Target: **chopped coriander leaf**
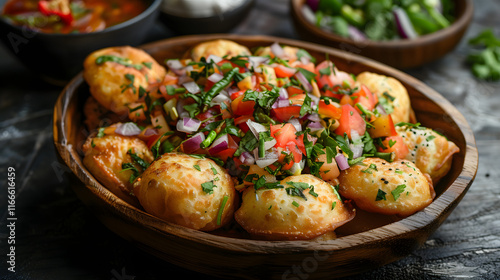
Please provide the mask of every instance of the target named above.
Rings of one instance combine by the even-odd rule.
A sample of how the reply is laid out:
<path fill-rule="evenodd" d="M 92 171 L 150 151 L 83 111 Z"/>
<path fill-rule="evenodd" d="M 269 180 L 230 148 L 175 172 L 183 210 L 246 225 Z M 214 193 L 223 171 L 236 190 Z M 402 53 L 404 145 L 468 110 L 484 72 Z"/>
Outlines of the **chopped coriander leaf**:
<path fill-rule="evenodd" d="M 142 169 L 144 169 L 148 168 L 150 164 L 141 158 L 135 153 L 134 154 L 130 148 L 127 152 L 128 156 L 129 154 L 130 156 L 134 162 L 138 164 Z"/>
<path fill-rule="evenodd" d="M 153 152 L 153 157 L 156 159 L 161 156 L 161 154 L 160 147 L 162 138 L 165 136 L 174 134 L 174 132 L 173 131 L 170 131 L 166 132 L 158 138 L 158 139 L 153 145 L 151 148 L 152 154 Z"/>
<path fill-rule="evenodd" d="M 398 141 L 394 140 L 390 139 L 389 142 L 389 147 L 393 147 L 397 142 Z"/>
<path fill-rule="evenodd" d="M 154 63 L 150 62 L 142 62 L 142 66 L 143 65 L 149 69 L 152 69 L 152 64 Z"/>
<path fill-rule="evenodd" d="M 213 180 L 211 181 L 209 181 L 201 184 L 202 189 L 205 193 L 210 194 L 214 193 L 213 192 L 213 188 L 218 186 L 214 185 Z"/>
<path fill-rule="evenodd" d="M 122 163 L 122 170 L 119 172 L 122 172 L 128 170 L 132 171 L 132 173 L 129 179 L 129 183 L 133 183 L 134 182 L 136 178 L 140 176 L 140 172 L 139 171 L 132 163 Z"/>
<path fill-rule="evenodd" d="M 273 89 L 271 90 L 260 91 L 248 90 L 244 93 L 244 96 L 243 101 L 253 101 L 255 102 L 255 106 L 264 109 L 265 112 L 268 112 L 279 97 L 279 88 L 274 86 L 273 85 Z"/>
<path fill-rule="evenodd" d="M 102 127 L 98 129 L 98 132 L 96 136 L 97 138 L 101 138 L 101 137 L 105 136 L 104 130 L 105 132 L 105 127 Z"/>
<path fill-rule="evenodd" d="M 314 186 L 311 186 L 311 188 L 309 192 L 309 194 L 310 194 L 315 197 L 318 197 L 318 195 L 314 190 Z"/>
<path fill-rule="evenodd" d="M 293 206 L 298 207 L 301 205 L 295 201 L 293 201 L 292 204 Z"/>
<path fill-rule="evenodd" d="M 311 106 L 312 100 L 310 96 L 306 94 L 304 100 L 304 101 L 301 107 L 300 112 L 300 116 L 302 117 L 307 114 L 309 113 L 309 114 L 314 112 L 313 108 Z"/>
<path fill-rule="evenodd" d="M 311 62 L 315 63 L 316 61 L 316 60 L 310 53 L 303 49 L 299 49 L 296 54 L 296 55 L 299 60 L 303 57 L 307 59 Z"/>
<path fill-rule="evenodd" d="M 141 70 L 143 66 L 139 64 L 133 64 L 131 60 L 127 58 L 124 58 L 112 55 L 103 55 L 96 58 L 95 62 L 98 66 L 106 62 L 114 62 L 123 65 L 127 67 L 132 67 L 138 70 Z"/>
<path fill-rule="evenodd" d="M 386 192 L 385 192 L 380 189 L 379 188 L 376 196 L 375 201 L 386 200 Z"/>
<path fill-rule="evenodd" d="M 127 89 L 131 89 L 134 94 L 138 93 L 137 92 L 137 90 L 134 85 L 135 77 L 134 75 L 128 73 L 124 75 L 126 79 L 130 81 L 130 83 L 128 84 L 124 84 L 120 86 L 121 90 L 121 93 L 124 93 Z"/>
<path fill-rule="evenodd" d="M 400 194 L 404 192 L 404 190 L 406 187 L 406 185 L 404 184 L 400 184 L 402 185 L 398 185 L 392 192 L 391 190 L 391 194 L 392 194 L 395 201 L 399 198 Z"/>
<path fill-rule="evenodd" d="M 211 163 L 210 162 L 211 169 L 214 175 L 217 175 L 219 173 L 217 171 Z"/>
<path fill-rule="evenodd" d="M 331 210 L 334 210 L 335 206 L 336 208 L 336 203 L 338 202 L 335 201 L 333 202 L 332 203 Z"/>
<path fill-rule="evenodd" d="M 199 171 L 201 171 L 201 169 L 199 165 L 193 165 L 193 169 L 194 168 Z"/>
<path fill-rule="evenodd" d="M 408 126 L 410 128 L 420 128 L 421 126 L 421 124 L 419 123 L 413 123 L 403 122 L 399 122 L 394 125 L 398 127 L 404 126 Z"/>
<path fill-rule="evenodd" d="M 434 135 L 431 135 L 427 137 L 426 140 L 426 141 L 430 141 L 436 138 Z"/>
<path fill-rule="evenodd" d="M 288 195 L 301 197 L 302 198 L 305 200 L 307 200 L 307 199 L 303 193 L 304 190 L 309 188 L 311 187 L 309 184 L 301 182 L 286 182 L 286 184 L 292 186 L 285 189 Z"/>

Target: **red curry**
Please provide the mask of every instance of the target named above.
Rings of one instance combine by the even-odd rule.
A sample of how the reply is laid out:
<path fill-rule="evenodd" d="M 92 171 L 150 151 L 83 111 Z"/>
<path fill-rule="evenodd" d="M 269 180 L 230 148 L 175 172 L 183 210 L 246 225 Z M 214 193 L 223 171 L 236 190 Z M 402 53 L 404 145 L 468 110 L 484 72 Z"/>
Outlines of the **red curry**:
<path fill-rule="evenodd" d="M 126 21 L 142 13 L 147 7 L 144 0 L 50 0 L 46 1 L 40 0 L 9 0 L 4 7 L 3 12 L 3 16 L 11 19 L 14 24 L 27 27 L 45 33 L 88 33 L 102 30 L 106 28 Z"/>

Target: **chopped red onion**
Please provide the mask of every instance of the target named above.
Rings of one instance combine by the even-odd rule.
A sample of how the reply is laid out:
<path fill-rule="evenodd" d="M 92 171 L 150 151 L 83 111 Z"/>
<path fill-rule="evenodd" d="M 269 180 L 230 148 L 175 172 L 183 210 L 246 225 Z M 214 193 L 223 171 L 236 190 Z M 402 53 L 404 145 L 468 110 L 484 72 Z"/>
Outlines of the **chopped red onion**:
<path fill-rule="evenodd" d="M 320 0 L 307 0 L 306 2 L 307 6 L 311 8 L 312 11 L 317 11 L 318 9 Z"/>
<path fill-rule="evenodd" d="M 187 117 L 185 117 L 183 118 L 178 120 L 176 127 L 178 131 L 184 132 L 189 134 L 190 133 L 196 132 L 199 128 L 201 124 L 201 120 L 200 122 L 199 120 Z"/>
<path fill-rule="evenodd" d="M 288 91 L 283 87 L 282 86 L 279 90 L 279 97 L 277 98 L 282 99 L 287 99 L 289 98 Z"/>
<path fill-rule="evenodd" d="M 418 35 L 413 26 L 408 16 L 404 10 L 404 9 L 397 7 L 393 8 L 393 12 L 396 22 L 396 24 L 398 31 L 402 38 L 408 39 L 412 39 L 418 37 Z"/>
<path fill-rule="evenodd" d="M 220 93 L 212 99 L 210 106 L 219 105 L 224 102 L 227 101 L 230 103 L 231 101 L 230 97 L 227 96 L 222 93 Z"/>
<path fill-rule="evenodd" d="M 248 61 L 249 59 L 250 66 L 255 69 L 256 68 L 260 65 L 264 63 L 270 59 L 266 57 L 256 56 L 249 56 Z"/>
<path fill-rule="evenodd" d="M 295 73 L 295 76 L 303 86 L 304 88 L 307 92 L 311 92 L 313 89 L 312 85 L 311 84 L 306 78 L 300 71 L 299 71 Z"/>
<path fill-rule="evenodd" d="M 183 64 L 181 63 L 179 59 L 170 59 L 166 61 L 167 66 L 172 70 L 179 70 L 183 68 L 184 68 Z"/>
<path fill-rule="evenodd" d="M 147 128 L 144 133 L 144 136 L 148 136 L 157 135 L 158 133 L 159 132 L 155 129 L 151 128 Z"/>
<path fill-rule="evenodd" d="M 243 152 L 240 156 L 239 158 L 241 162 L 245 165 L 251 165 L 255 163 L 255 158 L 250 154 L 252 153 L 247 152 Z"/>
<path fill-rule="evenodd" d="M 183 151 L 188 154 L 196 151 L 201 148 L 200 147 L 201 143 L 205 140 L 205 136 L 202 132 L 198 132 L 198 133 L 187 139 L 182 145 Z"/>
<path fill-rule="evenodd" d="M 227 149 L 228 149 L 228 142 L 229 144 L 228 136 L 226 133 L 215 140 L 209 148 L 208 151 L 210 155 L 214 155 L 218 153 Z"/>
<path fill-rule="evenodd" d="M 313 122 L 319 122 L 320 120 L 320 118 L 318 114 L 316 113 L 314 113 L 309 115 L 308 114 L 307 119 Z"/>
<path fill-rule="evenodd" d="M 268 152 L 266 151 L 265 157 L 261 158 L 258 155 L 258 149 L 257 147 L 254 151 L 254 156 L 256 164 L 260 167 L 263 168 L 272 164 L 278 160 L 279 156 L 279 154 L 276 148 L 272 148 L 271 151 Z"/>
<path fill-rule="evenodd" d="M 219 82 L 223 77 L 224 79 L 224 76 L 218 73 L 212 73 L 214 74 L 210 75 L 207 79 L 212 82 L 215 83 Z"/>
<path fill-rule="evenodd" d="M 273 108 L 278 108 L 292 106 L 290 103 L 291 102 L 287 99 L 279 99 L 273 104 Z"/>
<path fill-rule="evenodd" d="M 222 58 L 216 55 L 211 54 L 207 57 L 206 61 L 208 62 L 212 62 L 216 64 L 223 60 Z"/>
<path fill-rule="evenodd" d="M 319 131 L 320 130 L 324 128 L 322 124 L 319 122 L 313 122 L 309 123 L 307 127 L 310 128 L 311 132 Z"/>
<path fill-rule="evenodd" d="M 296 131 L 302 131 L 302 127 L 298 119 L 291 119 L 287 122 L 293 125 L 295 127 Z"/>
<path fill-rule="evenodd" d="M 316 16 L 314 11 L 307 5 L 302 5 L 302 9 L 301 7 L 302 13 L 307 21 L 313 24 L 316 24 Z"/>
<path fill-rule="evenodd" d="M 350 25 L 349 24 L 348 29 L 349 36 L 352 40 L 357 41 L 363 41 L 367 39 L 366 35 L 361 31 L 355 27 Z"/>
<path fill-rule="evenodd" d="M 300 62 L 305 65 L 309 64 L 310 62 L 310 58 L 307 56 L 301 56 L 300 58 Z"/>
<path fill-rule="evenodd" d="M 182 84 L 186 89 L 189 92 L 193 94 L 199 93 L 200 92 L 200 88 L 199 87 L 196 83 L 197 82 L 192 81 L 190 82 L 189 82 Z"/>
<path fill-rule="evenodd" d="M 280 58 L 284 58 L 284 57 L 286 54 L 284 50 L 279 44 L 280 43 L 274 42 L 270 47 L 271 52 L 277 57 Z"/>
<path fill-rule="evenodd" d="M 125 123 L 119 124 L 115 130 L 115 133 L 125 136 L 133 136 L 138 135 L 141 133 L 141 129 L 134 123 L 132 122 L 129 122 Z"/>
<path fill-rule="evenodd" d="M 190 76 L 186 75 L 181 75 L 180 77 L 179 75 L 178 84 L 180 84 L 181 85 L 185 83 L 192 82 L 194 81 Z"/>
<path fill-rule="evenodd" d="M 250 119 L 246 121 L 246 123 L 249 128 L 257 139 L 259 139 L 259 133 L 267 131 L 267 128 L 263 125 L 259 123 L 255 122 Z"/>
<path fill-rule="evenodd" d="M 335 157 L 336 162 L 340 170 L 344 170 L 349 168 L 348 160 L 347 159 L 342 153 L 338 153 Z"/>

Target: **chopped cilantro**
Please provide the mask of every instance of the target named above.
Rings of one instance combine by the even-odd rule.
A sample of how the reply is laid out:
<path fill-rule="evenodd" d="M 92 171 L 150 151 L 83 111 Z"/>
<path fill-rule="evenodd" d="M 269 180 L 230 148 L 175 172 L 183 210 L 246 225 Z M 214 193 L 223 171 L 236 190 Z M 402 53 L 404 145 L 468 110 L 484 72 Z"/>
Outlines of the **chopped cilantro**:
<path fill-rule="evenodd" d="M 213 188 L 218 186 L 214 185 L 213 180 L 211 181 L 209 181 L 201 184 L 202 189 L 205 193 L 210 194 L 214 193 L 213 192 Z"/>
<path fill-rule="evenodd" d="M 402 185 L 398 185 L 392 192 L 391 190 L 391 194 L 392 194 L 395 201 L 399 198 L 400 194 L 404 192 L 404 190 L 406 187 L 406 185 L 404 184 L 400 184 Z"/>
<path fill-rule="evenodd" d="M 380 189 L 379 188 L 376 196 L 375 201 L 386 200 L 386 192 L 385 192 Z"/>

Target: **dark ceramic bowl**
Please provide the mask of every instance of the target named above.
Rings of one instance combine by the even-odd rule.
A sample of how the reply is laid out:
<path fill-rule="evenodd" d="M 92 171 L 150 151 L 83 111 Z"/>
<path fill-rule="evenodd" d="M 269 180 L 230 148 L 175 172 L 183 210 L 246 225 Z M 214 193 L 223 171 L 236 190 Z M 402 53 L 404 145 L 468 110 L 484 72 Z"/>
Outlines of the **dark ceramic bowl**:
<path fill-rule="evenodd" d="M 148 3 L 148 8 L 142 13 L 134 18 L 122 23 L 97 32 L 76 34 L 51 34 L 32 31 L 27 28 L 12 25 L 7 19 L 0 17 L 0 39 L 9 50 L 28 68 L 47 82 L 58 85 L 64 85 L 73 77 L 82 70 L 83 61 L 90 52 L 106 47 L 124 45 L 137 45 L 143 43 L 147 30 L 151 28 L 157 17 L 162 0 L 143 0 Z M 4 6 L 6 0 L 0 0 L 0 7 Z"/>
<path fill-rule="evenodd" d="M 174 13 L 161 8 L 160 19 L 168 29 L 179 35 L 203 34 L 216 33 L 224 33 L 228 32 L 237 26 L 237 25 L 244 20 L 254 5 L 255 0 L 245 0 L 242 5 L 232 10 L 225 12 L 221 15 L 202 17 L 192 17 Z"/>
<path fill-rule="evenodd" d="M 290 0 L 290 11 L 296 31 L 302 39 L 340 49 L 371 58 L 394 67 L 402 69 L 414 68 L 436 60 L 442 57 L 454 49 L 461 40 L 470 23 L 473 16 L 473 0 L 455 0 L 455 13 L 456 20 L 448 27 L 439 31 L 419 37 L 415 39 L 406 39 L 390 41 L 373 41 L 369 40 L 358 42 L 321 29 L 306 19 L 302 11 L 302 7 L 306 1 L 304 0 Z"/>

